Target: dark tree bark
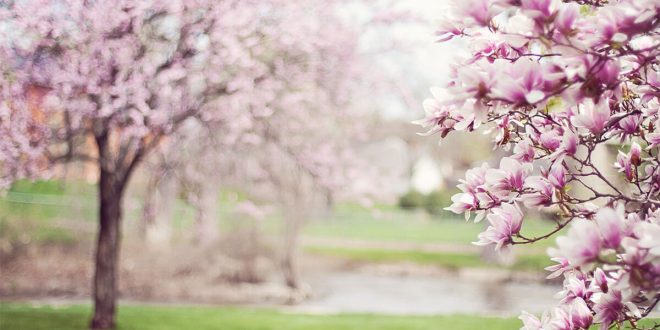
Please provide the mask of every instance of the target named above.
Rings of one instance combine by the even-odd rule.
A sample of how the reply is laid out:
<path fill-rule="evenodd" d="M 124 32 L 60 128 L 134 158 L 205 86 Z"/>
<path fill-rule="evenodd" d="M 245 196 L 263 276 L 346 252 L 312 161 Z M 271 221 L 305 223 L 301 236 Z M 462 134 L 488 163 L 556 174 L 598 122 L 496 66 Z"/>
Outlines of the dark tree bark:
<path fill-rule="evenodd" d="M 93 288 L 95 310 L 91 325 L 91 329 L 111 329 L 115 327 L 116 304 L 118 290 L 118 264 L 121 230 L 121 202 L 125 183 L 113 173 L 101 168 L 99 187 L 99 227 Z"/>
<path fill-rule="evenodd" d="M 284 238 L 284 246 L 283 257 L 281 262 L 282 270 L 285 282 L 288 287 L 294 290 L 300 288 L 300 280 L 298 270 L 297 258 L 299 233 L 302 222 L 301 215 L 294 211 L 289 213 L 286 219 Z"/>
<path fill-rule="evenodd" d="M 122 199 L 130 175 L 141 158 L 140 149 L 136 149 L 130 157 L 125 154 L 115 157 L 112 152 L 107 132 L 103 132 L 95 137 L 99 155 L 99 168 L 100 174 L 98 186 L 99 200 L 99 227 L 95 261 L 95 270 L 93 282 L 94 314 L 90 324 L 90 329 L 113 329 L 116 324 L 116 306 L 118 295 L 118 272 L 120 241 L 121 241 Z"/>

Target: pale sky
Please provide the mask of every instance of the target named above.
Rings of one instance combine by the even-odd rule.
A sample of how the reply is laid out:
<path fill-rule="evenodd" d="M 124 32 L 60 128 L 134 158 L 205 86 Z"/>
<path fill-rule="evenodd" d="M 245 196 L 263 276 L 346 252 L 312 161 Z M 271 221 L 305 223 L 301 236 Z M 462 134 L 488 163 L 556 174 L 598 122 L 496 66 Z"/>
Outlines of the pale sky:
<path fill-rule="evenodd" d="M 467 51 L 460 40 L 443 43 L 436 42 L 436 24 L 448 6 L 449 0 L 394 0 L 394 9 L 405 9 L 423 18 L 427 23 L 411 24 L 400 24 L 386 30 L 366 34 L 363 38 L 363 47 L 372 48 L 396 40 L 405 42 L 407 51 L 390 52 L 373 56 L 373 60 L 388 73 L 395 80 L 402 90 L 407 90 L 410 95 L 403 97 L 394 91 L 392 97 L 387 97 L 382 100 L 378 110 L 385 118 L 400 118 L 406 120 L 416 119 L 424 114 L 421 105 L 423 100 L 430 95 L 428 88 L 446 83 L 449 70 L 449 65 L 456 56 Z"/>

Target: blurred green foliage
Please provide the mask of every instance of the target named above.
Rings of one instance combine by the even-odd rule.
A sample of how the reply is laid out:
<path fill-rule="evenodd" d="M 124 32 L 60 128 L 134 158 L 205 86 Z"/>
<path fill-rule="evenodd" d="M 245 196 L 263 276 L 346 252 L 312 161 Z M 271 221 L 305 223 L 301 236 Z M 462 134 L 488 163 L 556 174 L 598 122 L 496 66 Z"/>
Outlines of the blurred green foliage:
<path fill-rule="evenodd" d="M 400 197 L 399 200 L 398 205 L 403 209 L 409 210 L 416 209 L 420 208 L 424 206 L 426 201 L 426 196 L 419 192 L 415 190 L 411 190 Z"/>
<path fill-rule="evenodd" d="M 399 197 L 398 206 L 402 209 L 407 210 L 424 209 L 429 214 L 436 216 L 441 216 L 444 218 L 453 218 L 457 216 L 453 213 L 443 209 L 451 205 L 451 197 L 457 192 L 453 189 L 445 189 L 443 190 L 436 190 L 428 194 L 423 194 L 415 190 L 411 190 Z"/>

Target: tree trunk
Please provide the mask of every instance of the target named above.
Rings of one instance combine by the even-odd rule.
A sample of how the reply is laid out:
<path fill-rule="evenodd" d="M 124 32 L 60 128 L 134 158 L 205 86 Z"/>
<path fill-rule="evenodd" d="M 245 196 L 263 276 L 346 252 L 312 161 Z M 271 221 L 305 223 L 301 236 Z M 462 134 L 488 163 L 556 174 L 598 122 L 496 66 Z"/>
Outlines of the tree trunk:
<path fill-rule="evenodd" d="M 300 215 L 295 211 L 289 213 L 286 217 L 284 240 L 284 248 L 282 262 L 282 269 L 286 285 L 292 289 L 298 289 L 300 286 L 300 281 L 298 271 L 297 258 L 299 233 L 302 220 Z"/>
<path fill-rule="evenodd" d="M 116 303 L 118 292 L 118 264 L 120 243 L 121 217 L 121 203 L 125 182 L 114 174 L 106 170 L 101 166 L 99 189 L 99 218 L 100 224 L 98 236 L 93 291 L 95 308 L 93 318 L 90 325 L 92 329 L 111 329 L 115 327 Z"/>

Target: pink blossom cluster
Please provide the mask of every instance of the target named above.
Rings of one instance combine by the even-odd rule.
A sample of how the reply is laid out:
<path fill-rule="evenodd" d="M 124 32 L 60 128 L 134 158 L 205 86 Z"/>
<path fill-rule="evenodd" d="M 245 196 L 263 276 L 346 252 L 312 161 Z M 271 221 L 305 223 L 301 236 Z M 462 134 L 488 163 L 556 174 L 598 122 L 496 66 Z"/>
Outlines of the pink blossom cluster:
<path fill-rule="evenodd" d="M 432 90 L 433 98 L 423 102 L 427 117 L 418 123 L 443 137 L 454 131 L 474 131 L 483 125 L 493 135 L 495 147 L 510 152 L 496 168 L 485 164 L 468 171 L 448 209 L 456 213 L 476 214 L 475 221 L 486 218 L 490 225 L 478 238 L 478 245 L 493 245 L 496 249 L 535 242 L 557 234 L 557 248 L 549 251 L 556 265 L 549 267 L 553 277 L 563 275 L 565 279 L 558 307 L 539 318 L 526 313 L 521 316 L 525 329 L 586 329 L 598 323 L 603 329 L 626 322 L 637 328 L 636 321 L 650 313 L 660 300 L 660 63 L 660 3 L 652 0 L 582 1 L 536 0 L 456 1 L 438 33 L 442 42 L 461 37 L 468 40 L 473 56 L 454 64 L 450 84 Z M 537 238 L 525 235 L 524 210 L 543 210 L 560 214 L 555 230 Z M 604 163 L 596 156 L 609 148 L 619 149 L 615 163 Z"/>
<path fill-rule="evenodd" d="M 336 121 L 361 122 L 350 118 L 347 105 L 357 77 L 357 47 L 358 33 L 335 15 L 338 1 L 229 0 L 161 1 L 148 0 L 103 2 L 30 0 L 17 2 L 0 10 L 0 36 L 4 41 L 0 47 L 0 151 L 0 174 L 5 185 L 16 178 L 41 175 L 54 161 L 97 158 L 92 147 L 79 143 L 91 136 L 107 133 L 116 136 L 126 160 L 116 159 L 122 165 L 139 153 L 139 159 L 161 139 L 173 133 L 187 120 L 197 120 L 210 129 L 206 138 L 220 140 L 221 145 L 235 147 L 276 143 L 299 159 L 299 163 L 323 181 L 323 186 L 343 186 L 339 179 L 347 157 L 341 154 L 349 140 L 336 133 Z M 36 88 L 48 94 L 49 102 L 39 102 L 37 117 L 28 108 L 26 91 Z"/>

